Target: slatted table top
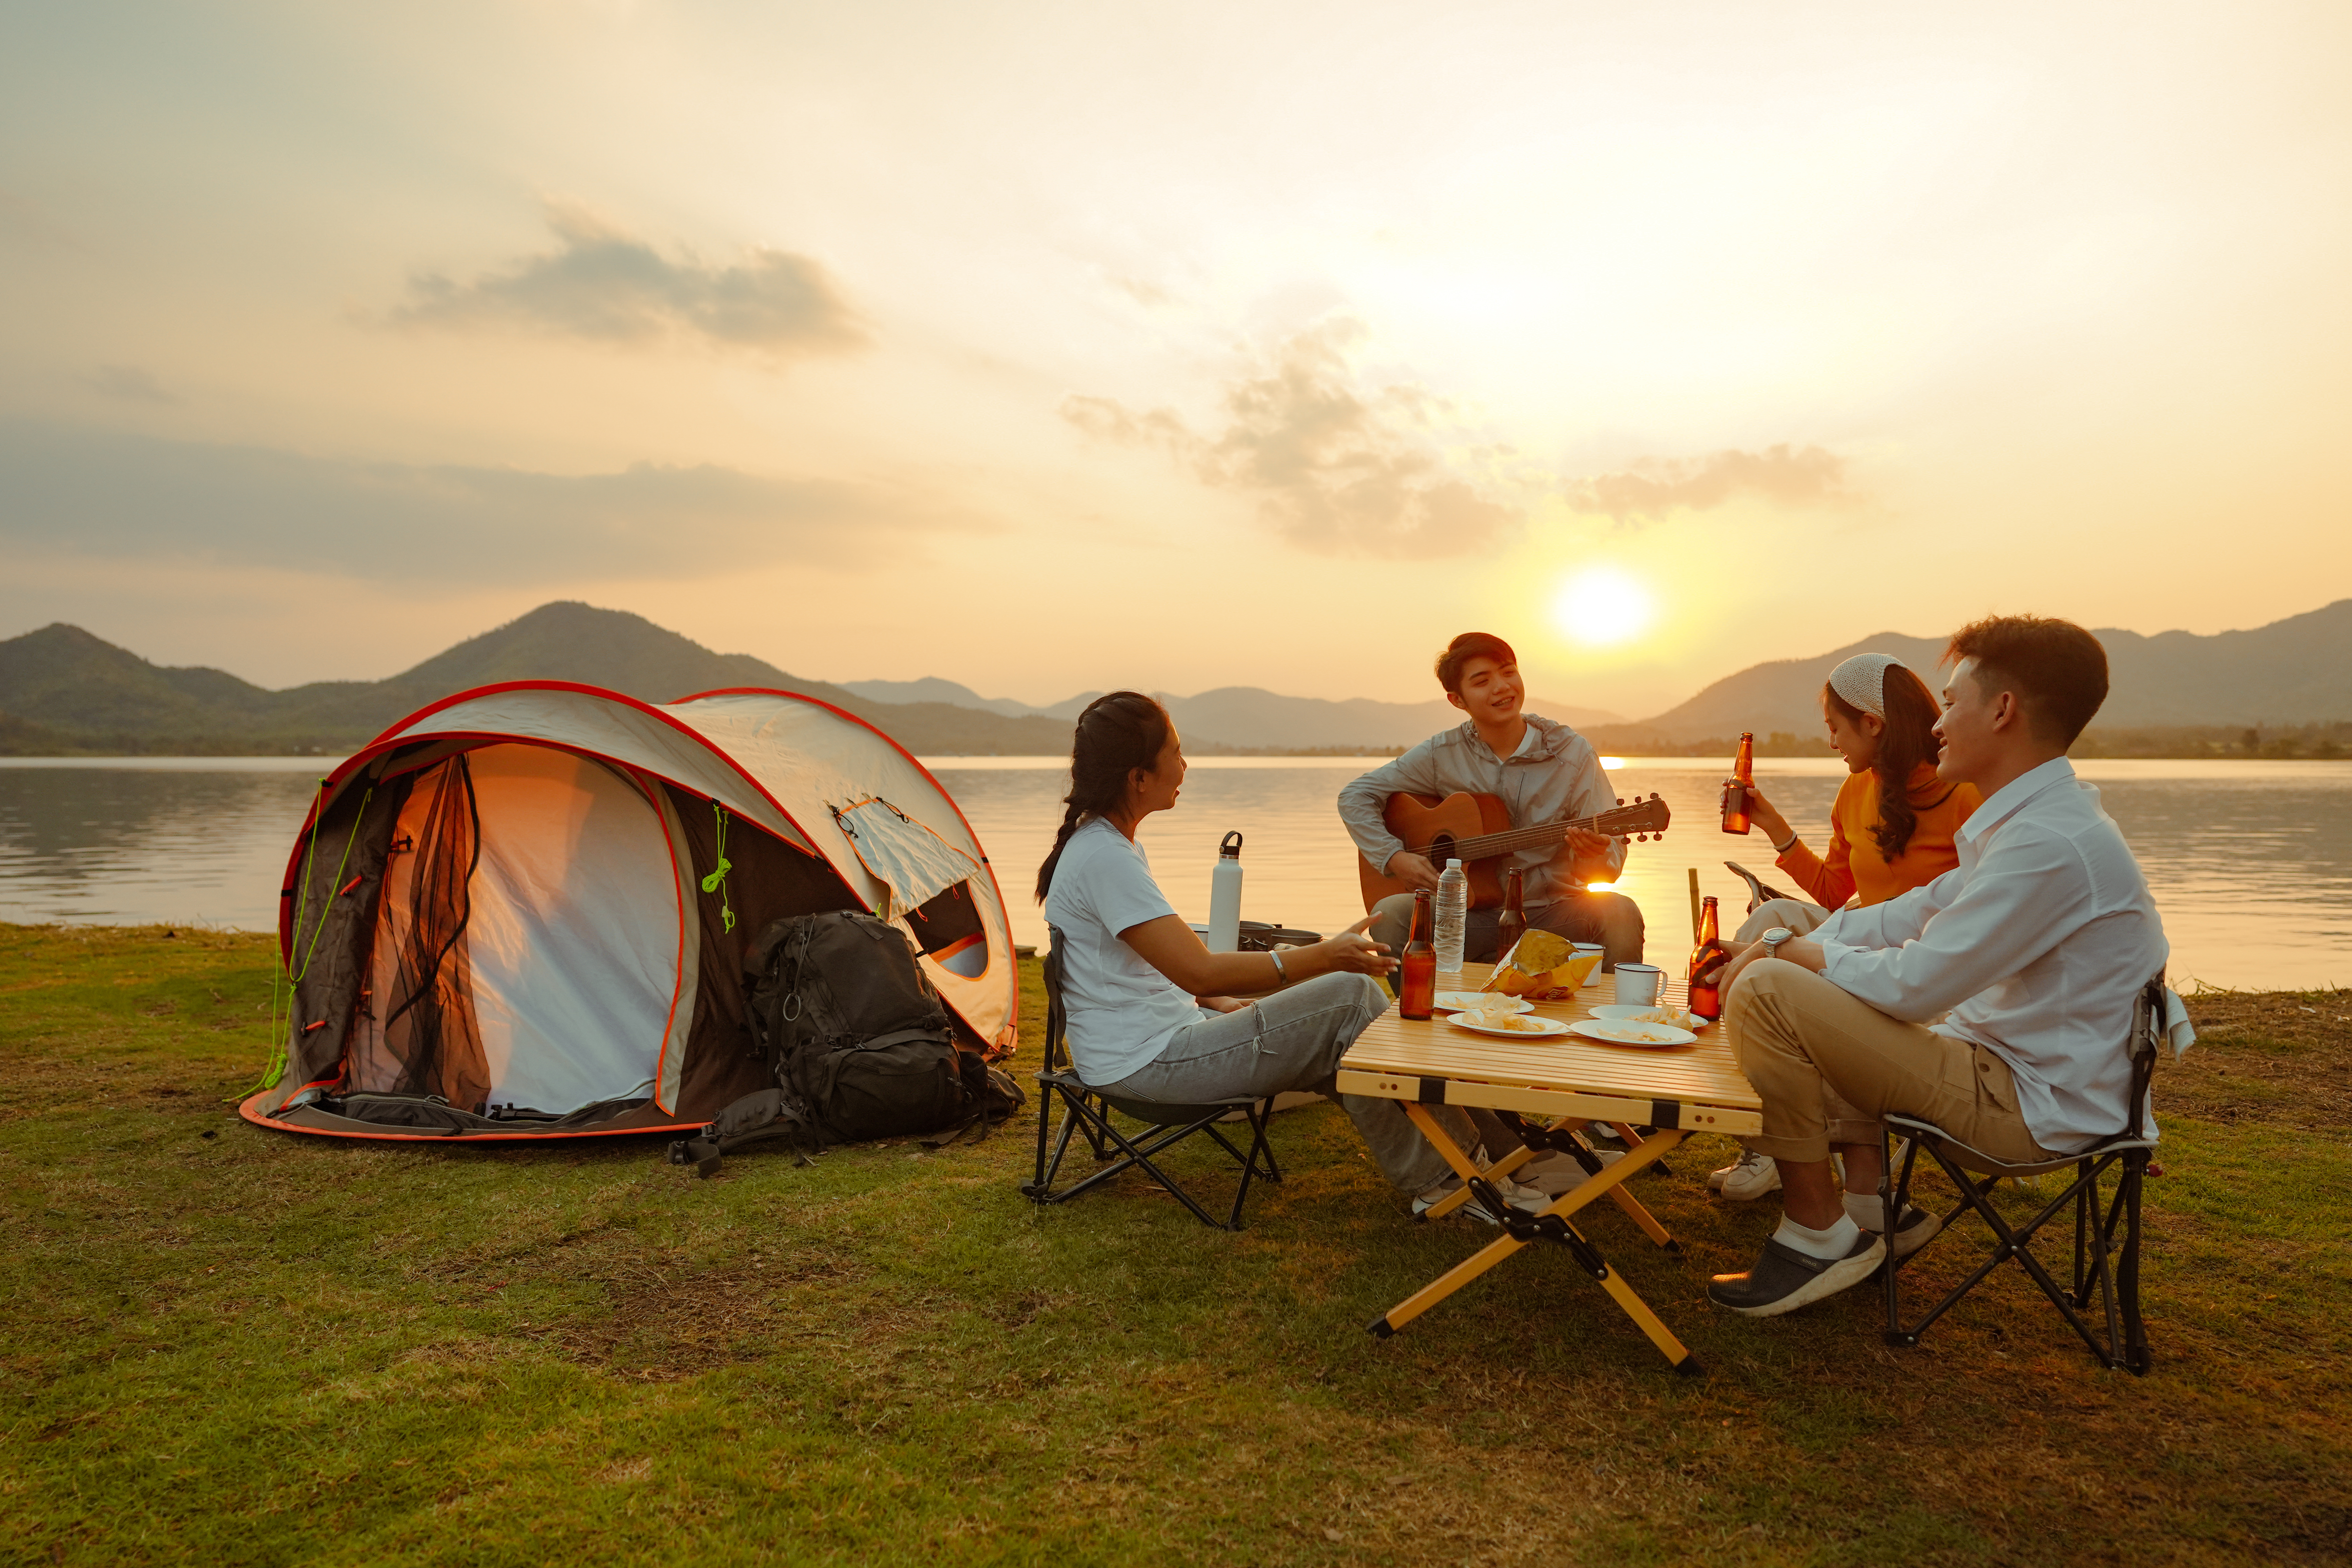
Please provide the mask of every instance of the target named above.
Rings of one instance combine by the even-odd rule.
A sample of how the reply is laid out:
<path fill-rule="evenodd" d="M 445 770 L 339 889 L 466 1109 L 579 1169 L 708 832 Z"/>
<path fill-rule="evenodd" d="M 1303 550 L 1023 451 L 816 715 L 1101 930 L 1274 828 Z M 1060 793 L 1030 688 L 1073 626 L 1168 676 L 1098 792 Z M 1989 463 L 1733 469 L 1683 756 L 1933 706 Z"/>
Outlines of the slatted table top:
<path fill-rule="evenodd" d="M 1752 1112 L 1760 1111 L 1761 1099 L 1737 1067 L 1720 1023 L 1701 1031 L 1693 1046 L 1662 1049 L 1615 1047 L 1576 1036 L 1521 1041 L 1474 1034 L 1447 1025 L 1444 1014 L 1427 1021 L 1404 1020 L 1393 1006 L 1364 1029 L 1339 1064 L 1340 1071 L 1594 1094 L 1629 1100 L 1661 1100 Z M 1537 1004 L 1536 1014 L 1567 1022 L 1591 1016 L 1592 1007 L 1615 1002 L 1613 976 L 1601 976 L 1569 1002 Z M 1492 965 L 1465 964 L 1465 988 L 1484 985 Z M 1684 1000 L 1685 987 L 1668 976 L 1665 998 L 1670 1005 Z M 1362 1093 L 1368 1085 L 1343 1085 Z"/>

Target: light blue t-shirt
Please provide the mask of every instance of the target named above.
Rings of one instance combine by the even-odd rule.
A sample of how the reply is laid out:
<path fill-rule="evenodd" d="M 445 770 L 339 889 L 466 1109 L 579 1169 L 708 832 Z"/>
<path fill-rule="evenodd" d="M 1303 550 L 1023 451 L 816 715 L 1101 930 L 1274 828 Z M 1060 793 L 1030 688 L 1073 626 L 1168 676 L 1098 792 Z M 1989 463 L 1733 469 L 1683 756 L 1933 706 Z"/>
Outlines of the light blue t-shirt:
<path fill-rule="evenodd" d="M 1144 851 L 1103 818 L 1078 827 L 1064 847 L 1045 906 L 1045 920 L 1061 933 L 1068 1044 L 1077 1074 L 1088 1085 L 1113 1085 L 1157 1058 L 1176 1029 L 1199 1019 L 1198 1003 L 1119 939 L 1119 933 L 1175 912 L 1157 888 Z"/>

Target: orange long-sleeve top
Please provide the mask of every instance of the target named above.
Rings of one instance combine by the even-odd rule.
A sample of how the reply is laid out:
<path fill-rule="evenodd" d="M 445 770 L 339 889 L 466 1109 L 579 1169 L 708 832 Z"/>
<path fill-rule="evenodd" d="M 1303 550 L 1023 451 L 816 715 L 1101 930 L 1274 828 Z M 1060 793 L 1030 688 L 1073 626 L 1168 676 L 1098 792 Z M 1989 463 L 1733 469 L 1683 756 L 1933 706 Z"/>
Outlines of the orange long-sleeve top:
<path fill-rule="evenodd" d="M 1861 905 L 1874 905 L 1931 881 L 1958 865 L 1953 835 L 1980 804 L 1981 796 L 1973 784 L 1944 785 L 1931 763 L 1922 763 L 1911 779 L 1910 798 L 1916 814 L 1916 826 L 1903 854 L 1892 863 L 1883 858 L 1871 830 L 1879 824 L 1880 784 L 1876 772 L 1867 770 L 1850 775 L 1842 784 L 1832 808 L 1832 840 L 1827 855 L 1819 857 L 1799 837 L 1776 858 L 1777 866 L 1795 879 L 1808 898 L 1835 910 L 1858 894 Z"/>

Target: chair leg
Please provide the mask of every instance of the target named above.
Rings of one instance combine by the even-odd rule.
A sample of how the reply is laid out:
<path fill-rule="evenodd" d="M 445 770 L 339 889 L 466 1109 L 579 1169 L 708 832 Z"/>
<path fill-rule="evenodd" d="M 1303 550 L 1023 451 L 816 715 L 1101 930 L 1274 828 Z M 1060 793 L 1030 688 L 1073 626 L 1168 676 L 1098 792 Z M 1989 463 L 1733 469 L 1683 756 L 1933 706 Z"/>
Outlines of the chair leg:
<path fill-rule="evenodd" d="M 2031 1251 L 2031 1239 L 2062 1205 L 2079 1201 L 2086 1186 L 2095 1187 L 2098 1174 L 2110 1161 L 2103 1160 L 2085 1176 L 2080 1177 L 2022 1227 L 2011 1228 L 1989 1203 L 1979 1205 L 2002 1243 L 1987 1269 L 2005 1257 L 2014 1258 L 2102 1363 L 2111 1368 L 2118 1363 L 2112 1345 L 2104 1345 L 2039 1259 Z"/>
<path fill-rule="evenodd" d="M 2077 1308 L 2087 1304 L 2087 1234 L 2091 1215 L 2097 1206 L 2095 1200 L 2089 1206 L 2078 1203 L 2075 1212 L 2074 1279 L 2073 1293 Z M 2077 1163 L 2078 1177 L 2090 1174 L 2091 1162 L 2086 1158 Z"/>
<path fill-rule="evenodd" d="M 2142 1186 L 2148 1158 L 2147 1150 L 2132 1150 L 2125 1153 L 2119 1195 L 2125 1205 L 2125 1233 L 2117 1273 L 2117 1284 L 2125 1333 L 2123 1364 L 2136 1375 L 2144 1375 L 2152 1364 L 2138 1299 Z"/>
<path fill-rule="evenodd" d="M 1893 1153 L 1892 1129 L 1881 1122 L 1882 1178 L 1881 1183 L 1882 1215 L 1890 1235 L 1907 1198 L 1911 1168 L 1918 1141 L 1913 1139 L 1906 1147 L 1901 1172 L 1897 1174 Z M 1891 1248 L 1881 1268 L 1885 1321 L 1883 1340 L 1891 1345 L 1906 1346 L 1916 1344 L 1916 1335 L 1906 1333 L 1901 1327 L 1898 1266 L 1892 1255 Z"/>
<path fill-rule="evenodd" d="M 1081 1119 L 1065 1097 L 1066 1112 L 1060 1131 L 1048 1155 L 1046 1128 L 1054 1099 L 1064 1094 L 1057 1086 L 1041 1085 L 1039 1148 L 1037 1167 L 1033 1183 L 1021 1189 L 1040 1205 L 1058 1200 L 1052 1192 L 1052 1182 L 1058 1173 L 1074 1131 L 1078 1128 Z"/>
<path fill-rule="evenodd" d="M 1252 1105 L 1244 1114 L 1253 1130 L 1254 1136 L 1249 1154 L 1242 1160 L 1242 1171 L 1226 1229 L 1241 1231 L 1244 1207 L 1253 1178 L 1258 1173 L 1258 1157 L 1266 1147 L 1266 1125 L 1271 1114 L 1271 1100 L 1261 1100 Z M 1226 1142 L 1220 1136 L 1220 1143 Z"/>
<path fill-rule="evenodd" d="M 1042 1071 L 1037 1077 L 1039 1100 L 1034 1172 L 1032 1184 L 1027 1190 L 1033 1197 L 1046 1189 L 1049 1132 L 1055 1092 Z"/>
<path fill-rule="evenodd" d="M 2088 1306 L 2093 1284 L 2096 1284 L 2107 1333 L 2102 1362 L 2111 1369 L 2119 1363 L 2123 1341 L 2119 1331 L 2112 1258 L 2113 1213 L 2103 1210 L 2098 1184 L 2105 1167 L 2087 1158 L 2078 1163 L 2079 1176 L 2075 1185 L 2076 1248 L 2075 1282 L 2071 1300 L 2077 1310 Z"/>

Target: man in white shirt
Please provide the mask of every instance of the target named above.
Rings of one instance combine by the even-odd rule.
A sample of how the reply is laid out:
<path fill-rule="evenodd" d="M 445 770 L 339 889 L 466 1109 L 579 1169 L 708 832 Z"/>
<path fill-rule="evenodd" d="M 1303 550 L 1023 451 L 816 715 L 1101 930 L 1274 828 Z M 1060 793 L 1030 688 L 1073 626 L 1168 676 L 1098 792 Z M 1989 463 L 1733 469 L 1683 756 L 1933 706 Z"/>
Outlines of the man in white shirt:
<path fill-rule="evenodd" d="M 1956 836 L 1960 865 L 1934 882 L 1874 907 L 1840 911 L 1805 940 L 1781 931 L 1735 949 L 1724 984 L 1726 1028 L 1743 1069 L 1763 1099 L 1764 1133 L 1743 1142 L 1780 1164 L 1785 1217 L 1753 1269 L 1715 1279 L 1709 1298 L 1746 1316 L 1777 1316 L 1867 1279 L 1890 1247 L 1878 1187 L 1883 1161 L 1878 1120 L 1890 1110 L 1922 1116 L 1996 1159 L 2022 1163 L 2074 1153 L 2125 1127 L 2130 1079 L 2127 1039 L 2136 993 L 2165 966 L 2168 950 L 2147 885 L 2120 832 L 2064 755 L 2107 694 L 2106 657 L 2095 637 L 2068 622 L 2013 616 L 1978 621 L 1953 637 L 1937 773 L 1947 783 L 1974 783 L 1984 802 Z M 1916 1209 L 1897 1218 L 1890 1245 L 1898 1259 L 1926 1243 L 1937 1222 Z M 1843 1194 L 1829 1157 L 1834 1149 L 1845 1161 Z"/>

